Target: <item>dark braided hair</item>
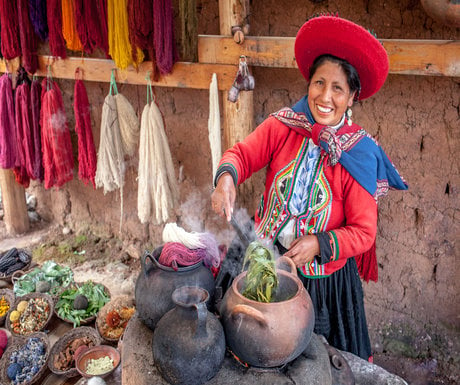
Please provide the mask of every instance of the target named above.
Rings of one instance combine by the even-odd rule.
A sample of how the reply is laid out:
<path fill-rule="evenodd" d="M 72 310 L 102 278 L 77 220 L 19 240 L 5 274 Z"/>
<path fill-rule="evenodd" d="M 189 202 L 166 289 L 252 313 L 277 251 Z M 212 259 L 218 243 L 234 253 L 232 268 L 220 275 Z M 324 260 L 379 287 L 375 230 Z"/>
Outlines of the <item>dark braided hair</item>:
<path fill-rule="evenodd" d="M 330 62 L 338 64 L 343 70 L 346 75 L 349 88 L 351 93 L 356 92 L 354 99 L 355 101 L 358 100 L 359 94 L 361 90 L 361 86 L 359 76 L 356 70 L 350 63 L 345 60 L 335 56 L 329 54 L 325 54 L 317 57 L 310 68 L 309 73 L 309 79 L 311 79 L 314 74 L 319 67 L 326 62 Z"/>

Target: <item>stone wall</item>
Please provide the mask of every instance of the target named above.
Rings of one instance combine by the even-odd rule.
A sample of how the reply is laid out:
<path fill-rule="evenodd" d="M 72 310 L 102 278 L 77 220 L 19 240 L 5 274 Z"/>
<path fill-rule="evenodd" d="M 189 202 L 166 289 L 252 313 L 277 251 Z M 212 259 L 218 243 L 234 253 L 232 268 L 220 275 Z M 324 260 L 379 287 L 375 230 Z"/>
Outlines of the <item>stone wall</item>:
<path fill-rule="evenodd" d="M 391 349 L 418 356 L 440 358 L 446 349 L 458 351 L 459 305 L 459 269 L 455 259 L 458 253 L 459 215 L 459 164 L 456 156 L 459 149 L 459 79 L 445 77 L 390 75 L 382 89 L 377 95 L 356 105 L 353 114 L 355 120 L 379 140 L 410 186 L 408 192 L 392 192 L 380 202 L 377 242 L 380 282 L 365 284 L 365 296 L 372 341 L 376 350 Z M 181 204 L 173 220 L 191 231 L 212 230 L 223 243 L 233 237 L 229 226 L 211 212 L 209 201 L 212 185 L 210 150 L 207 134 L 208 106 L 208 91 L 162 88 L 156 90 L 157 102 L 164 116 L 166 130 L 177 172 L 180 178 Z M 293 36 L 308 16 L 323 11 L 332 11 L 374 30 L 379 38 L 402 39 L 458 39 L 459 31 L 439 24 L 428 17 L 417 0 L 327 1 L 316 4 L 311 1 L 251 0 L 251 35 Z M 39 197 L 39 214 L 47 220 L 68 226 L 77 232 L 87 228 L 104 235 L 122 237 L 125 242 L 148 248 L 161 242 L 161 226 L 141 225 L 137 217 L 137 184 L 136 179 L 138 158 L 130 159 L 123 195 L 123 233 L 119 235 L 120 213 L 120 192 L 104 195 L 102 189 L 94 190 L 76 178 L 59 190 L 45 191 L 40 184 L 32 184 L 30 190 Z M 254 103 L 256 124 L 262 122 L 269 113 L 298 100 L 305 91 L 305 82 L 297 70 L 260 68 L 250 68 L 255 78 Z M 96 147 L 99 143 L 101 112 L 103 101 L 109 89 L 109 83 L 87 83 Z M 205 34 L 219 34 L 218 0 L 197 0 L 199 15 L 199 32 Z M 119 85 L 118 90 L 130 99 L 139 115 L 145 103 L 146 87 Z M 65 101 L 68 118 L 73 131 L 73 82 L 59 80 Z M 252 177 L 258 191 L 244 199 L 253 203 L 247 210 L 252 214 L 262 190 L 263 178 L 261 174 Z"/>

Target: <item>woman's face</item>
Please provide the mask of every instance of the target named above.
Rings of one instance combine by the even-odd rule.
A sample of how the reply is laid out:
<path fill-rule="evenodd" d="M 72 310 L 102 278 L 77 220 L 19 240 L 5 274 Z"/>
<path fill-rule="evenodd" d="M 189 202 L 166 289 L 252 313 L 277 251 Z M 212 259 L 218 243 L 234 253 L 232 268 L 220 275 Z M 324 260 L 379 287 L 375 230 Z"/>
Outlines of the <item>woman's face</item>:
<path fill-rule="evenodd" d="M 355 93 L 350 93 L 346 75 L 342 68 L 339 64 L 327 61 L 318 67 L 311 79 L 308 88 L 308 103 L 312 114 L 316 122 L 323 125 L 332 126 L 337 125 L 341 120 L 347 108 L 352 106 Z"/>

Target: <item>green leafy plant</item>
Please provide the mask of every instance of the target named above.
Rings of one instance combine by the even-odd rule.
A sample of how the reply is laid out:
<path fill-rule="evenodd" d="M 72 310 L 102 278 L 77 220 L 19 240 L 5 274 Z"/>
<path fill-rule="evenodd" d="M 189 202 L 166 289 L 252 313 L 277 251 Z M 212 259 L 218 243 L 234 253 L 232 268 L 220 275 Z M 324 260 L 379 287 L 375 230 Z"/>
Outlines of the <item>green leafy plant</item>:
<path fill-rule="evenodd" d="M 278 278 L 276 272 L 275 261 L 273 252 L 258 242 L 255 241 L 250 243 L 246 251 L 243 263 L 243 271 L 247 264 L 248 266 L 244 288 L 242 295 L 249 299 L 267 303 L 272 302 L 272 296 L 278 285 Z"/>

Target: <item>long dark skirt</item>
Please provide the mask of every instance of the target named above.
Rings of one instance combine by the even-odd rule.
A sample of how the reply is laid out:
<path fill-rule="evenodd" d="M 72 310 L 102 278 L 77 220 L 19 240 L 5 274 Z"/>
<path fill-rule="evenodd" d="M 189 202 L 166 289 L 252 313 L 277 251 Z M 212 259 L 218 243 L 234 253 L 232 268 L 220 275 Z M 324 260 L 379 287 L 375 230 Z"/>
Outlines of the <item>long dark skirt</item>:
<path fill-rule="evenodd" d="M 371 357 L 371 348 L 366 319 L 363 298 L 363 290 L 355 259 L 350 257 L 345 266 L 327 278 L 309 278 L 299 275 L 313 302 L 315 313 L 315 322 L 314 333 L 323 335 L 332 346 L 338 349 L 352 353 L 366 360 Z"/>

